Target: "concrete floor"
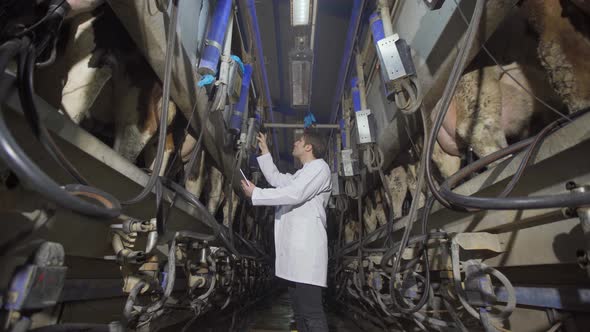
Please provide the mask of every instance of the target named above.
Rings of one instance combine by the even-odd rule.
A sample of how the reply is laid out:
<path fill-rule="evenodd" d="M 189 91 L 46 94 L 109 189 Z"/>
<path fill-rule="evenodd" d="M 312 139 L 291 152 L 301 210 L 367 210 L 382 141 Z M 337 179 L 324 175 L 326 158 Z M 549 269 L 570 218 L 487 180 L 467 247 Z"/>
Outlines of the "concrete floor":
<path fill-rule="evenodd" d="M 203 332 L 282 332 L 297 331 L 293 319 L 293 313 L 290 301 L 286 287 L 280 287 L 272 291 L 270 296 L 244 310 L 205 315 L 188 326 L 184 326 L 189 322 L 184 321 L 161 330 L 163 332 L 174 331 Z M 346 332 L 363 331 L 345 316 L 336 314 L 335 312 L 325 308 L 330 332 Z"/>
<path fill-rule="evenodd" d="M 262 302 L 256 306 L 248 313 L 250 322 L 246 331 L 251 332 L 263 332 L 296 331 L 296 329 L 290 329 L 296 325 L 290 325 L 293 318 L 293 314 L 288 293 L 285 291 Z M 327 309 L 326 313 L 330 332 L 351 332 L 360 330 L 358 327 L 344 317 L 336 315 L 337 314 Z"/>

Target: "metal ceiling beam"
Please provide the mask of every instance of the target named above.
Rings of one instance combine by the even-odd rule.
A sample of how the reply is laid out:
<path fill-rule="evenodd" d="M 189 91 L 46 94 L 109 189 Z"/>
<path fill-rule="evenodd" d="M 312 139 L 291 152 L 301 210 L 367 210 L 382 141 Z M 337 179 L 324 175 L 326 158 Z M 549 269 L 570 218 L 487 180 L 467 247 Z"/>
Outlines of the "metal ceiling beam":
<path fill-rule="evenodd" d="M 305 125 L 302 123 L 269 123 L 264 125 L 267 128 L 282 128 L 289 129 L 287 128 L 298 129 L 304 129 Z M 314 123 L 313 128 L 320 129 L 338 129 L 340 128 L 339 124 L 315 124 Z"/>
<path fill-rule="evenodd" d="M 251 25 L 253 30 L 254 36 L 254 41 L 256 49 L 256 56 L 259 67 L 262 76 L 264 92 L 263 90 L 263 94 L 265 95 L 266 102 L 269 108 L 270 121 L 274 123 L 274 119 L 272 103 L 270 91 L 264 58 L 261 38 L 256 11 L 255 0 L 247 0 L 247 7 Z M 276 136 L 276 131 L 273 130 L 272 136 L 273 138 L 273 146 L 275 154 L 280 159 L 277 139 Z"/>
<path fill-rule="evenodd" d="M 282 113 L 283 106 L 282 104 L 284 97 L 284 91 L 283 84 L 284 86 L 283 73 L 283 63 L 282 59 L 283 55 L 281 41 L 281 35 L 279 5 L 279 0 L 273 0 L 273 8 L 275 32 L 275 40 L 277 55 L 278 74 L 279 88 L 279 101 L 278 110 Z"/>
<path fill-rule="evenodd" d="M 366 0 L 354 0 L 352 11 L 350 18 L 345 47 L 345 50 L 342 59 L 338 77 L 336 94 L 334 95 L 333 106 L 331 111 L 329 123 L 335 123 L 341 101 L 341 97 L 344 91 L 345 83 L 346 78 L 352 57 L 353 50 L 361 22 L 362 14 L 366 4 Z"/>

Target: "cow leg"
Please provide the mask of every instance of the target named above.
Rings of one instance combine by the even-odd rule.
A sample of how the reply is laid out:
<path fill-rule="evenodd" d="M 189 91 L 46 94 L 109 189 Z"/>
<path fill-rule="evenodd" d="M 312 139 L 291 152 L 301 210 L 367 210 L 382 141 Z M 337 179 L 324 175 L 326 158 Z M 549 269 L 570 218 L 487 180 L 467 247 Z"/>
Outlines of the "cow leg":
<path fill-rule="evenodd" d="M 118 80 L 114 87 L 116 91 L 125 91 L 124 95 L 116 95 L 117 102 L 115 106 L 116 114 L 114 149 L 116 151 L 125 158 L 134 163 L 139 154 L 143 149 L 152 135 L 151 133 L 142 132 L 138 124 L 139 119 L 138 106 L 141 93 L 140 89 L 129 85 L 125 78 Z"/>
<path fill-rule="evenodd" d="M 378 226 L 382 226 L 384 225 L 388 222 L 387 221 L 383 204 L 383 196 L 380 190 L 378 190 L 375 195 L 376 203 L 375 212 Z"/>
<path fill-rule="evenodd" d="M 71 9 L 67 16 L 68 17 L 72 17 L 76 16 L 80 14 L 89 12 L 93 10 L 105 2 L 104 0 L 67 0 L 67 3 L 70 5 Z"/>
<path fill-rule="evenodd" d="M 207 206 L 208 210 L 210 214 L 215 215 L 218 209 L 223 196 L 223 189 L 222 191 L 223 183 L 223 176 L 221 172 L 214 167 L 210 167 L 209 177 L 211 189 L 209 194 L 209 198 Z"/>
<path fill-rule="evenodd" d="M 345 234 L 345 244 L 347 244 L 353 241 L 357 238 L 358 238 L 359 232 L 360 223 L 356 221 L 352 220 L 350 220 L 350 221 L 346 223 L 344 232 Z"/>
<path fill-rule="evenodd" d="M 230 218 L 229 207 L 229 199 L 226 199 L 223 208 L 224 221 L 223 222 L 225 226 L 229 227 L 230 223 L 233 223 L 236 214 L 238 203 L 239 205 L 239 198 L 237 194 L 232 190 L 231 192 L 232 198 L 232 207 L 231 216 Z"/>
<path fill-rule="evenodd" d="M 96 46 L 94 42 L 94 34 L 92 25 L 95 19 L 89 13 L 75 18 L 72 24 L 74 33 L 69 37 L 68 46 L 64 55 L 69 70 L 66 82 L 62 92 L 61 100 L 62 108 L 75 123 L 80 123 L 87 115 L 90 108 L 94 103 L 103 88 L 112 77 L 112 72 L 110 67 L 102 67 L 98 68 L 90 66 L 90 61 Z"/>
<path fill-rule="evenodd" d="M 486 156 L 507 146 L 507 143 L 501 120 L 502 114 L 502 98 L 498 70 L 496 66 L 491 66 L 469 72 L 462 77 L 457 88 L 457 91 L 454 97 L 457 104 L 457 133 L 466 144 L 472 147 L 474 152 L 480 157 Z"/>
<path fill-rule="evenodd" d="M 451 155 L 445 152 L 443 148 L 436 141 L 435 143 L 432 158 L 433 162 L 437 167 L 441 175 L 445 178 L 447 178 L 457 172 L 460 168 L 461 160 L 459 157 Z"/>
<path fill-rule="evenodd" d="M 196 144 L 196 139 L 191 135 L 186 135 L 186 137 L 182 145 L 181 150 L 181 154 L 182 162 L 184 163 L 188 162 L 191 154 Z"/>
<path fill-rule="evenodd" d="M 197 165 L 192 169 L 186 169 L 185 172 L 189 172 L 189 174 L 185 187 L 188 191 L 198 198 L 201 196 L 205 182 L 205 152 L 203 149 L 200 154 L 199 161 Z"/>
<path fill-rule="evenodd" d="M 158 132 L 162 98 L 160 82 L 154 81 L 149 88 L 141 88 L 131 87 L 129 92 L 122 96 L 118 107 L 117 126 L 118 129 L 115 140 L 115 149 L 123 156 L 133 162 L 137 159 L 137 157 L 156 133 Z M 166 126 L 171 123 L 176 113 L 176 105 L 170 101 L 168 105 L 168 114 Z"/>
<path fill-rule="evenodd" d="M 393 169 L 387 177 L 386 175 L 387 183 L 387 189 L 391 195 L 392 201 L 392 206 L 394 218 L 400 218 L 402 215 L 402 209 L 403 203 L 405 199 L 408 187 L 407 174 L 403 167 L 400 166 Z"/>
<path fill-rule="evenodd" d="M 368 196 L 367 198 L 366 196 L 364 203 L 363 220 L 365 227 L 365 233 L 369 233 L 375 230 L 377 225 L 377 221 L 373 206 L 371 201 Z"/>
<path fill-rule="evenodd" d="M 416 199 L 415 194 L 417 187 L 417 174 L 419 166 L 419 162 L 414 164 L 409 164 L 408 163 L 406 172 L 407 172 L 408 185 L 408 189 L 409 189 L 412 195 L 414 195 L 413 199 Z M 421 190 L 418 194 L 418 208 L 424 206 L 425 200 L 425 196 L 424 194 Z"/>

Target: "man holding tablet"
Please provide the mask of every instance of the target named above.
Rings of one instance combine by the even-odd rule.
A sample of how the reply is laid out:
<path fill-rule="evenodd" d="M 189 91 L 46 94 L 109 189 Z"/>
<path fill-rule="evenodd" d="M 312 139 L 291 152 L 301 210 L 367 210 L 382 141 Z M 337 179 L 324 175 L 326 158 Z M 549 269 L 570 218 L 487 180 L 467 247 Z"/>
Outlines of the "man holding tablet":
<path fill-rule="evenodd" d="M 289 291 L 299 332 L 314 331 L 328 331 L 327 321 L 322 306 L 322 287 L 326 287 L 328 257 L 325 209 L 331 193 L 331 171 L 328 165 L 322 158 L 326 151 L 325 138 L 314 132 L 306 132 L 294 142 L 292 155 L 300 161 L 303 167 L 294 174 L 280 173 L 272 160 L 266 141 L 266 135 L 260 133 L 257 137 L 261 153 L 258 162 L 267 182 L 275 188 L 263 189 L 256 187 L 246 180 L 242 180 L 242 188 L 246 196 L 251 197 L 253 205 L 277 206 L 274 225 L 276 257 L 275 268 L 275 276 L 292 282 Z"/>

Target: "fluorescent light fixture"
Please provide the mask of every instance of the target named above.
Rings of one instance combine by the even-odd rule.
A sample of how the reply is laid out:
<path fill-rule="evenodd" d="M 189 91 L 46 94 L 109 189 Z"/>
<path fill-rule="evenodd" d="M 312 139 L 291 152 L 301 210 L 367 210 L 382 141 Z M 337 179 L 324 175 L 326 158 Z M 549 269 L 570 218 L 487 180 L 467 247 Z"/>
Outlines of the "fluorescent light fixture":
<path fill-rule="evenodd" d="M 310 0 L 291 0 L 291 25 L 295 27 L 296 26 L 304 26 L 309 25 L 310 17 Z"/>
<path fill-rule="evenodd" d="M 313 62 L 313 52 L 309 49 L 304 50 L 294 50 L 289 53 L 289 68 L 290 80 L 291 102 L 291 108 L 305 108 L 310 105 L 311 85 L 311 81 Z"/>

